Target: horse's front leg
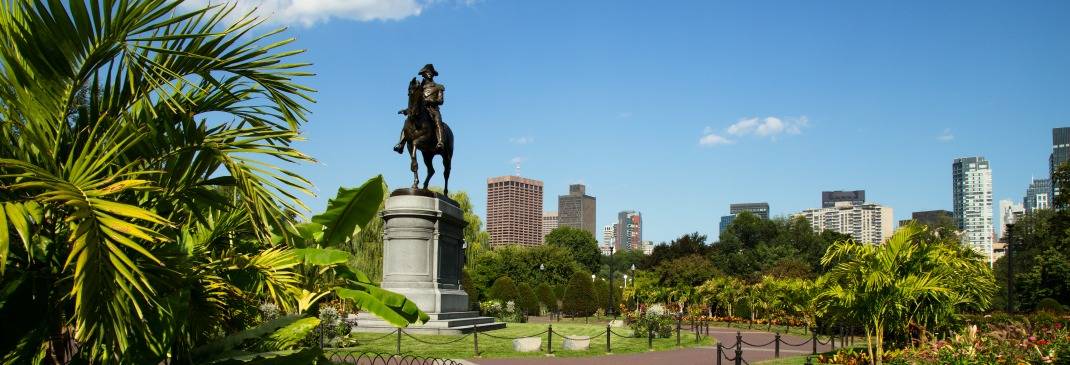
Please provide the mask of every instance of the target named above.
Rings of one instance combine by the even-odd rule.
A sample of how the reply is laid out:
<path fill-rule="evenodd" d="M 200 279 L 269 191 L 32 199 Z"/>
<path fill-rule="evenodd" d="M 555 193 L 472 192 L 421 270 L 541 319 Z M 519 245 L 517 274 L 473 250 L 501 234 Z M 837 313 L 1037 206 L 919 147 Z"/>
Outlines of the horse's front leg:
<path fill-rule="evenodd" d="M 411 161 L 410 168 L 413 174 L 414 178 L 412 188 L 415 191 L 418 187 L 419 182 L 418 173 L 418 163 L 416 157 L 416 147 L 414 142 L 410 141 L 408 145 L 409 147 L 409 152 Z"/>

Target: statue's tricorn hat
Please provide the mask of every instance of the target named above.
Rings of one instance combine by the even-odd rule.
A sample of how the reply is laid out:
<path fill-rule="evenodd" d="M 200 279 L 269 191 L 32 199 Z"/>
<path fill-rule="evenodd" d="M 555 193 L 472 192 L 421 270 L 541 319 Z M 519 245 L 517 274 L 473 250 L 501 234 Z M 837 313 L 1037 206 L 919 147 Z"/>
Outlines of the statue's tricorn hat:
<path fill-rule="evenodd" d="M 439 75 L 432 64 L 427 64 L 418 72 L 421 74 L 425 73 L 423 72 L 427 72 L 429 73 L 433 76 L 437 76 Z"/>

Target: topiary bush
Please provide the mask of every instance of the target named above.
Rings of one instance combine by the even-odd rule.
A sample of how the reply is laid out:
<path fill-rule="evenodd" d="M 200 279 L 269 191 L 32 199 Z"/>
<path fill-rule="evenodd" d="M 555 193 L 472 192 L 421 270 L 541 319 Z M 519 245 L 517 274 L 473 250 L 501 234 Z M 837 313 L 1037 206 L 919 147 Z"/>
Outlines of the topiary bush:
<path fill-rule="evenodd" d="M 521 309 L 528 315 L 539 315 L 539 300 L 531 286 L 525 283 L 521 283 L 517 287 L 519 295 L 518 303 Z"/>
<path fill-rule="evenodd" d="M 1048 312 L 1054 314 L 1058 314 L 1062 313 L 1063 309 L 1063 305 L 1059 303 L 1056 299 L 1050 298 L 1042 298 L 1037 304 L 1035 310 L 1038 312 Z"/>
<path fill-rule="evenodd" d="M 544 306 L 551 311 L 555 311 L 558 305 L 557 302 L 558 299 L 550 285 L 544 282 L 539 284 L 535 291 L 540 303 Z"/>
<path fill-rule="evenodd" d="M 516 286 L 511 278 L 506 275 L 495 280 L 490 289 L 488 290 L 487 297 L 492 300 L 497 300 L 503 303 L 512 301 L 515 302 L 519 300 L 519 294 Z"/>
<path fill-rule="evenodd" d="M 461 285 L 463 289 L 468 295 L 468 302 L 470 310 L 479 310 L 479 291 L 474 285 L 468 273 L 468 269 L 464 269 L 461 273 Z"/>
<path fill-rule="evenodd" d="M 565 312 L 575 317 L 582 317 L 589 316 L 594 313 L 595 308 L 594 299 L 594 291 L 589 273 L 580 271 L 573 274 L 566 288 L 562 302 L 562 307 Z"/>

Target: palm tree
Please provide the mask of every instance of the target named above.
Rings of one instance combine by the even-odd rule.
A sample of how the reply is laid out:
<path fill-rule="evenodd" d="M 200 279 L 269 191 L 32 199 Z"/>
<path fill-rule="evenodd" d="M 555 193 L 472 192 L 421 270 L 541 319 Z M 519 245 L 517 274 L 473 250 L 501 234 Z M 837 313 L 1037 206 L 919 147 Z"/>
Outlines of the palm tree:
<path fill-rule="evenodd" d="M 838 320 L 854 320 L 863 324 L 870 358 L 878 364 L 882 364 L 884 339 L 889 330 L 905 331 L 911 321 L 923 321 L 930 323 L 938 318 L 952 318 L 960 311 L 970 309 L 983 309 L 988 306 L 995 286 L 993 276 L 979 255 L 971 254 L 957 242 L 925 240 L 925 228 L 914 223 L 901 228 L 883 245 L 860 244 L 850 240 L 833 243 L 821 260 L 826 266 L 835 263 L 821 280 L 825 287 L 814 301 Z"/>
<path fill-rule="evenodd" d="M 259 301 L 270 301 L 296 312 L 302 281 L 300 265 L 311 264 L 293 246 L 302 235 L 294 220 L 306 209 L 298 197 L 311 194 L 311 182 L 277 165 L 313 162 L 312 158 L 291 147 L 305 121 L 311 89 L 294 81 L 308 75 L 306 64 L 292 60 L 303 51 L 286 49 L 292 39 L 277 39 L 280 30 L 260 33 L 259 20 L 247 14 L 233 14 L 234 5 L 185 10 L 180 1 L 150 0 L 137 1 L 89 0 L 39 2 L 0 0 L 0 165 L 0 296 L 0 317 L 7 319 L 0 340 L 0 363 L 62 362 L 76 356 L 92 363 L 157 363 L 169 353 L 180 358 L 198 344 L 242 326 Z M 320 225 L 322 235 L 350 234 L 359 220 L 334 220 L 348 224 Z M 68 343 L 80 345 L 78 355 L 67 352 Z M 374 299 L 390 295 L 363 288 Z M 367 278 L 354 274 L 353 286 Z"/>

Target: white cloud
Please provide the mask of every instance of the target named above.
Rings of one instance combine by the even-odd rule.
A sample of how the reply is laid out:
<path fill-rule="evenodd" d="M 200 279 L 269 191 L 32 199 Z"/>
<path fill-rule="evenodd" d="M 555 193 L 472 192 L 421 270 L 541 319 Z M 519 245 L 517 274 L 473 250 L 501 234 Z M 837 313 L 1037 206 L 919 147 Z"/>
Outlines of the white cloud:
<path fill-rule="evenodd" d="M 311 26 L 334 18 L 361 21 L 388 20 L 398 20 L 413 16 L 418 16 L 428 6 L 433 3 L 442 2 L 437 0 L 188 0 L 183 5 L 190 8 L 198 8 L 211 4 L 236 3 L 236 8 L 232 17 L 238 17 L 250 11 L 263 18 L 267 18 L 269 22 L 283 24 L 301 24 L 305 26 Z M 463 0 L 459 2 L 467 6 L 474 5 L 475 1 Z"/>
<path fill-rule="evenodd" d="M 805 115 L 797 118 L 786 117 L 744 118 L 733 124 L 727 128 L 727 133 L 732 135 L 739 136 L 755 135 L 761 137 L 769 137 L 773 139 L 782 134 L 798 134 L 802 133 L 802 129 L 808 126 L 808 119 Z"/>
<path fill-rule="evenodd" d="M 510 164 L 515 165 L 521 164 L 521 163 L 525 161 L 525 158 L 521 157 L 517 156 L 519 157 L 515 157 L 510 160 Z"/>
<path fill-rule="evenodd" d="M 703 146 L 714 146 L 728 144 L 732 144 L 732 141 L 724 137 L 714 133 L 711 127 L 706 127 L 703 132 L 703 136 L 699 139 L 699 144 Z"/>
<path fill-rule="evenodd" d="M 634 113 L 627 111 L 623 111 L 625 112 L 620 112 L 617 114 L 618 118 L 622 119 L 626 119 L 631 117 L 633 114 Z"/>
<path fill-rule="evenodd" d="M 523 136 L 519 137 L 509 138 L 509 142 L 513 144 L 522 145 L 524 145 L 529 144 L 534 142 L 534 137 L 526 136 Z"/>
<path fill-rule="evenodd" d="M 941 134 L 936 139 L 942 142 L 949 142 L 953 140 L 954 136 L 951 132 L 950 128 L 945 128 Z"/>

